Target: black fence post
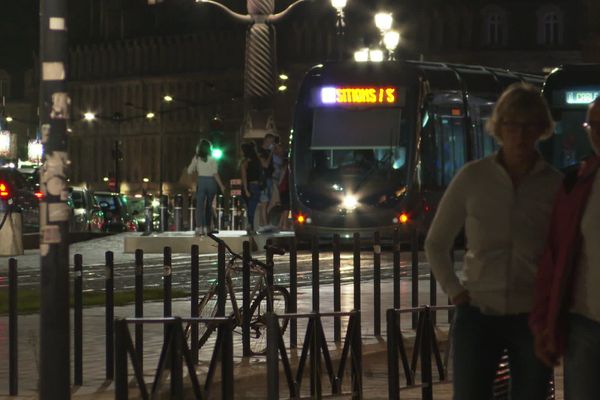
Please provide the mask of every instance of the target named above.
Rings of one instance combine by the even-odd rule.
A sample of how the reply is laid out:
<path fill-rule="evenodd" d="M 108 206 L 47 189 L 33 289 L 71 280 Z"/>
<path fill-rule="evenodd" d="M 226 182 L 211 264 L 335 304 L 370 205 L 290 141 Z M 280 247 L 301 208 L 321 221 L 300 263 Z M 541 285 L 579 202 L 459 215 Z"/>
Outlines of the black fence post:
<path fill-rule="evenodd" d="M 274 314 L 270 312 L 266 314 L 267 334 L 267 385 L 268 389 L 267 394 L 268 399 L 273 400 L 279 399 L 279 356 L 278 352 L 279 340 L 279 327 L 277 318 Z"/>
<path fill-rule="evenodd" d="M 312 398 L 321 398 L 322 391 L 321 382 L 321 368 L 320 355 L 321 348 L 320 346 L 319 315 L 313 312 L 310 318 L 312 321 L 312 329 L 310 339 L 310 392 Z"/>
<path fill-rule="evenodd" d="M 184 337 L 183 336 L 182 323 L 180 318 L 176 317 L 175 319 L 167 324 L 167 328 L 171 333 L 171 342 L 170 365 L 171 369 L 170 373 L 171 377 L 171 399 L 176 399 L 183 400 L 183 354 L 182 350 Z"/>
<path fill-rule="evenodd" d="M 430 305 L 432 306 L 436 306 L 437 304 L 437 283 L 432 271 L 430 269 L 430 281 L 429 279 L 430 287 Z M 431 320 L 434 325 L 436 324 L 436 318 L 437 312 L 436 310 L 432 310 L 431 315 Z"/>
<path fill-rule="evenodd" d="M 339 312 L 341 309 L 341 275 L 340 270 L 341 266 L 340 247 L 340 238 L 338 234 L 335 234 L 333 238 L 333 300 L 334 312 Z M 341 342 L 341 318 L 338 316 L 334 316 L 334 342 Z"/>
<path fill-rule="evenodd" d="M 423 326 L 420 351 L 421 353 L 421 368 L 422 390 L 422 400 L 433 400 L 432 387 L 432 369 L 431 360 L 432 338 L 431 331 L 432 333 L 431 324 L 431 310 L 427 305 L 423 310 L 424 315 L 423 320 Z"/>
<path fill-rule="evenodd" d="M 221 345 L 222 345 L 221 352 L 221 358 L 222 392 L 222 400 L 233 400 L 234 396 L 234 378 L 233 355 L 234 357 L 233 348 L 233 328 L 231 320 L 221 324 L 221 329 L 223 329 Z"/>
<path fill-rule="evenodd" d="M 225 254 L 225 250 L 224 243 L 220 241 L 218 244 L 218 286 L 217 291 L 218 295 L 217 302 L 217 312 L 216 316 L 223 317 L 225 316 L 226 294 L 227 296 L 226 285 L 226 271 Z"/>
<path fill-rule="evenodd" d="M 418 232 L 415 226 L 411 231 L 411 265 L 412 301 L 411 306 L 414 308 L 418 307 L 419 299 L 419 278 L 418 274 L 419 262 L 419 251 Z M 415 329 L 417 325 L 418 320 L 418 316 L 416 313 L 412 313 L 412 328 Z"/>
<path fill-rule="evenodd" d="M 115 400 L 124 400 L 128 399 L 128 373 L 127 356 L 126 335 L 128 334 L 127 323 L 125 319 L 118 319 L 115 323 L 115 366 L 116 372 L 115 381 Z"/>
<path fill-rule="evenodd" d="M 374 280 L 373 284 L 374 294 L 373 292 L 374 300 L 374 336 L 381 336 L 381 246 L 380 233 L 375 231 L 374 236 L 373 256 L 374 268 Z"/>
<path fill-rule="evenodd" d="M 289 255 L 290 267 L 290 275 L 289 279 L 290 285 L 290 303 L 289 310 L 291 314 L 297 313 L 297 242 L 295 236 L 290 239 Z M 297 348 L 297 319 L 293 317 L 290 321 L 290 330 L 289 332 L 290 348 Z"/>
<path fill-rule="evenodd" d="M 177 194 L 174 198 L 174 208 L 173 208 L 175 224 L 175 231 L 183 231 L 183 195 L 181 194 Z"/>
<path fill-rule="evenodd" d="M 168 247 L 164 247 L 163 256 L 163 263 L 164 267 L 163 274 L 163 314 L 164 318 L 172 316 L 172 267 L 171 248 L 167 246 Z M 167 331 L 166 326 L 164 330 L 165 334 L 165 340 L 167 335 Z"/>
<path fill-rule="evenodd" d="M 143 290 L 144 288 L 143 278 L 144 258 L 143 250 L 137 249 L 135 253 L 135 318 L 143 318 L 144 314 L 143 310 L 144 296 Z M 135 346 L 137 358 L 137 363 L 143 372 L 143 324 L 135 324 Z"/>
<path fill-rule="evenodd" d="M 400 287 L 400 270 L 401 252 L 400 233 L 397 227 L 393 235 L 393 305 L 394 309 L 400 309 L 401 300 Z"/>
<path fill-rule="evenodd" d="M 361 281 L 360 283 L 361 275 L 361 270 L 360 272 L 361 264 L 361 252 L 360 233 L 354 233 L 354 267 L 353 271 L 354 289 L 354 310 L 361 310 Z"/>
<path fill-rule="evenodd" d="M 271 247 L 273 242 L 272 239 L 267 239 L 266 244 L 266 254 L 265 252 L 266 260 L 266 264 L 271 267 L 267 270 L 267 281 L 268 285 L 273 286 L 274 282 L 274 256 L 273 251 Z M 267 303 L 270 304 L 270 302 Z M 273 310 L 268 310 L 271 311 Z"/>
<path fill-rule="evenodd" d="M 9 393 L 12 397 L 18 395 L 18 321 L 17 298 L 18 285 L 17 268 L 17 260 L 14 258 L 9 258 L 9 265 L 8 277 L 9 281 Z"/>
<path fill-rule="evenodd" d="M 168 195 L 161 195 L 160 198 L 160 232 L 163 232 L 168 231 L 168 204 L 169 200 Z"/>
<path fill-rule="evenodd" d="M 151 196 L 147 195 L 144 197 L 144 201 L 145 223 L 145 230 L 144 235 L 150 235 L 152 232 L 154 227 L 153 224 L 153 208 Z"/>
<path fill-rule="evenodd" d="M 319 312 L 320 306 L 320 285 L 319 262 L 319 241 L 316 236 L 312 238 L 312 303 L 312 312 Z"/>
<path fill-rule="evenodd" d="M 397 341 L 399 328 L 397 322 L 398 315 L 396 309 L 388 309 L 386 313 L 387 329 L 387 346 L 388 368 L 388 399 L 394 400 L 399 400 L 399 363 L 398 354 L 399 350 Z"/>
<path fill-rule="evenodd" d="M 75 254 L 74 259 L 74 291 L 73 295 L 74 315 L 73 321 L 74 337 L 74 385 L 81 386 L 83 381 L 83 342 L 82 338 L 83 334 L 83 317 L 82 313 L 83 303 L 83 260 L 81 254 Z"/>
<path fill-rule="evenodd" d="M 105 334 L 106 338 L 105 359 L 106 380 L 109 381 L 114 379 L 114 329 L 113 325 L 114 321 L 114 254 L 110 251 L 105 252 L 106 264 L 105 291 Z"/>
<path fill-rule="evenodd" d="M 362 399 L 362 370 L 363 372 L 362 363 L 362 342 L 361 313 L 359 310 L 355 310 L 355 331 L 353 339 L 353 346 L 355 349 L 355 361 L 353 361 L 354 365 L 355 374 L 354 379 L 353 399 Z"/>
<path fill-rule="evenodd" d="M 192 318 L 199 318 L 199 313 L 198 305 L 199 299 L 199 245 L 192 245 L 191 250 L 191 295 L 190 314 Z M 198 361 L 198 350 L 199 332 L 197 323 L 191 323 L 191 349 L 193 362 L 196 364 Z"/>
<path fill-rule="evenodd" d="M 454 313 L 454 309 L 453 307 L 448 309 L 448 315 L 447 315 L 449 324 L 452 320 L 453 322 Z M 455 264 L 455 253 L 453 248 L 450 252 L 450 255 L 453 268 L 454 270 Z M 452 305 L 452 302 L 450 298 L 448 296 L 448 305 Z"/>
<path fill-rule="evenodd" d="M 251 316 L 249 311 L 250 309 L 250 268 L 251 258 L 250 241 L 243 241 L 243 277 L 242 300 L 242 337 L 243 353 L 244 357 L 248 357 L 251 355 L 250 346 L 250 322 Z"/>

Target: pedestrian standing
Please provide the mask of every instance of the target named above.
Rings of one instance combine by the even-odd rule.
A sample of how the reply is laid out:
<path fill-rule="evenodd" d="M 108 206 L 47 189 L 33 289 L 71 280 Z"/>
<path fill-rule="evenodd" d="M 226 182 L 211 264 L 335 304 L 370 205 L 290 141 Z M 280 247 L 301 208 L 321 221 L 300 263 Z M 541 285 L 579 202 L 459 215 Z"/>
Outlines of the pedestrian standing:
<path fill-rule="evenodd" d="M 260 182 L 261 174 L 263 168 L 258 156 L 254 141 L 242 144 L 243 159 L 241 162 L 240 169 L 242 181 L 242 195 L 246 204 L 247 216 L 247 230 L 249 234 L 256 234 L 254 225 L 255 217 L 255 213 L 260 200 L 261 193 Z"/>
<path fill-rule="evenodd" d="M 535 337 L 535 350 L 540 359 L 549 366 L 557 365 L 559 359 L 564 353 L 565 400 L 595 400 L 599 398 L 598 378 L 600 373 L 600 172 L 600 96 L 589 107 L 585 126 L 592 147 L 595 153 L 579 165 L 567 172 L 554 206 L 550 228 L 545 250 L 539 266 L 535 295 L 535 304 L 530 317 L 530 325 Z"/>
<path fill-rule="evenodd" d="M 262 167 L 260 182 L 261 191 L 260 200 L 258 207 L 259 217 L 259 223 L 260 227 L 257 231 L 266 231 L 271 229 L 268 218 L 268 207 L 272 197 L 273 177 L 274 166 L 273 163 L 273 150 L 277 140 L 278 136 L 272 133 L 267 133 L 263 139 L 262 144 L 258 150 L 258 154 Z"/>
<path fill-rule="evenodd" d="M 206 139 L 201 140 L 196 149 L 196 153 L 192 159 L 187 169 L 188 174 L 197 174 L 196 199 L 196 219 L 197 225 L 195 233 L 198 236 L 217 231 L 212 227 L 213 221 L 213 214 L 212 202 L 219 188 L 224 193 L 224 186 L 218 172 L 217 162 L 211 155 L 211 143 Z"/>
<path fill-rule="evenodd" d="M 453 329 L 454 400 L 482 400 L 492 398 L 492 389 L 498 365 L 504 350 L 508 352 L 511 380 L 511 400 L 546 400 L 548 393 L 551 370 L 535 357 L 533 345 L 533 338 L 528 326 L 528 316 L 533 303 L 533 290 L 537 265 L 543 249 L 553 201 L 561 180 L 561 174 L 544 161 L 536 149 L 537 142 L 552 135 L 554 125 L 546 102 L 538 90 L 530 85 L 520 83 L 512 85 L 501 95 L 487 124 L 487 128 L 499 143 L 499 150 L 486 158 L 468 163 L 454 177 L 443 196 L 425 241 L 425 251 L 433 273 L 456 307 Z M 464 226 L 467 246 L 461 280 L 455 273 L 450 255 L 456 237 Z"/>

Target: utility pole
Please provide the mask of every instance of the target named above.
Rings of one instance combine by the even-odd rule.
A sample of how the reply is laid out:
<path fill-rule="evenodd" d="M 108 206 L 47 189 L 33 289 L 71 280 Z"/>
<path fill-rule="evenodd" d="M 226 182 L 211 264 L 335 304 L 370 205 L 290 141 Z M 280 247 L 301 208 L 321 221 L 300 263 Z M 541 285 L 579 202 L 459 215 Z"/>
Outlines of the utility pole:
<path fill-rule="evenodd" d="M 68 196 L 67 183 L 67 122 L 69 118 L 70 100 L 67 93 L 66 70 L 68 51 L 66 17 L 67 19 L 67 0 L 40 0 L 40 120 L 44 153 L 44 160 L 40 173 L 40 186 L 44 195 L 40 207 L 41 300 L 40 305 L 40 378 L 39 395 L 41 400 L 70 399 L 69 275 L 68 222 L 69 211 L 66 201 Z"/>

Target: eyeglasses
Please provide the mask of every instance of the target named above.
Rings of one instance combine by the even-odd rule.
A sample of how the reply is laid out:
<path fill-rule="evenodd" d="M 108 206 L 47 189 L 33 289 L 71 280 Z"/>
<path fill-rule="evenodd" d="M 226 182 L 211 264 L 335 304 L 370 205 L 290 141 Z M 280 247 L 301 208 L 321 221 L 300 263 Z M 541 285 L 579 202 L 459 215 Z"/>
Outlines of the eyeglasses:
<path fill-rule="evenodd" d="M 508 121 L 504 121 L 500 123 L 504 128 L 510 131 L 517 131 L 519 130 L 530 133 L 536 133 L 544 131 L 546 128 L 546 124 L 539 122 L 524 122 Z"/>
<path fill-rule="evenodd" d="M 583 123 L 583 127 L 589 130 L 591 130 L 600 131 L 600 121 L 588 121 L 590 122 L 585 122 Z"/>

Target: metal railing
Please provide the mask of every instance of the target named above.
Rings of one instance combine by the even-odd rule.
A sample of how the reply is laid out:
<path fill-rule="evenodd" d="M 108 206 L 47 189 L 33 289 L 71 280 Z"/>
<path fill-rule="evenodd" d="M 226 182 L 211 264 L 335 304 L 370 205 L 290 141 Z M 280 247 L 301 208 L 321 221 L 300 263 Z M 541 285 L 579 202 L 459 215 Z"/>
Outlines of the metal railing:
<path fill-rule="evenodd" d="M 221 362 L 221 389 L 220 393 L 222 399 L 233 399 L 234 388 L 233 369 L 233 344 L 231 322 L 229 318 L 207 318 L 144 318 L 116 319 L 115 324 L 115 400 L 124 400 L 129 398 L 128 356 L 133 367 L 136 385 L 143 400 L 154 398 L 160 391 L 165 373 L 169 370 L 170 376 L 170 398 L 175 399 L 189 398 L 185 391 L 183 380 L 183 370 L 184 362 L 187 369 L 193 395 L 197 399 L 207 399 L 212 393 L 212 385 L 218 362 Z M 144 379 L 143 366 L 139 363 L 142 353 L 134 346 L 128 324 L 142 325 L 147 324 L 162 324 L 165 328 L 165 339 L 150 391 Z M 204 385 L 200 384 L 192 352 L 186 341 L 182 323 L 205 323 L 218 324 L 218 333 Z"/>
<path fill-rule="evenodd" d="M 323 395 L 322 374 L 324 364 L 332 395 L 342 395 L 342 385 L 349 359 L 350 362 L 351 395 L 353 399 L 362 399 L 362 353 L 360 311 L 356 311 L 345 312 L 277 315 L 273 313 L 267 313 L 267 360 L 268 398 L 272 400 L 279 399 L 280 394 L 279 383 L 279 363 L 282 363 L 290 398 L 301 398 L 302 380 L 308 357 L 310 383 L 310 397 L 319 399 Z M 279 318 L 300 319 L 308 319 L 305 338 L 297 368 L 294 376 L 288 354 L 278 322 Z M 348 324 L 338 368 L 334 368 L 322 322 L 322 317 L 342 317 L 349 316 Z"/>

